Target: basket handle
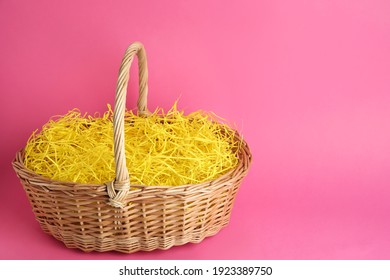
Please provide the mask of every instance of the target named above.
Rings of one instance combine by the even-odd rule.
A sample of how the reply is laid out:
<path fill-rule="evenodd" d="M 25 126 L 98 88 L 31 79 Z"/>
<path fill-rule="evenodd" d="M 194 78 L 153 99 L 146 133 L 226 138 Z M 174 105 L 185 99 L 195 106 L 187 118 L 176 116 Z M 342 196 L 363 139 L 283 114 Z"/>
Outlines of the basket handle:
<path fill-rule="evenodd" d="M 146 54 L 144 47 L 140 42 L 135 42 L 128 47 L 122 60 L 119 72 L 119 76 L 117 82 L 113 122 L 114 128 L 114 152 L 116 168 L 115 169 L 116 176 L 114 181 L 106 183 L 109 200 L 108 204 L 115 207 L 120 208 L 124 208 L 123 200 L 125 199 L 130 188 L 130 182 L 129 173 L 126 164 L 124 132 L 124 120 L 126 100 L 127 87 L 130 75 L 129 70 L 135 55 L 138 57 L 139 77 L 139 93 L 137 105 L 139 115 L 148 115 L 149 113 L 147 108 L 148 80 L 148 74 Z"/>

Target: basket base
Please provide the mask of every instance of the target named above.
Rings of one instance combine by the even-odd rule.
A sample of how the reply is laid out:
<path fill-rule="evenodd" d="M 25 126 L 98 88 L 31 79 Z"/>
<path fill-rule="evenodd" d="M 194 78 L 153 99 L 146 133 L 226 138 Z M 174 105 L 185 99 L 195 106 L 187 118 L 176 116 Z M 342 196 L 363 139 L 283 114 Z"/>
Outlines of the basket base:
<path fill-rule="evenodd" d="M 122 239 L 117 237 L 113 238 L 106 237 L 106 238 L 89 237 L 85 235 L 76 235 L 72 232 L 61 232 L 58 227 L 47 224 L 40 223 L 42 230 L 60 241 L 68 248 L 79 249 L 85 252 L 94 252 L 92 251 L 102 252 L 115 251 L 123 253 L 133 253 L 139 251 L 151 251 L 159 249 L 164 250 L 170 249 L 171 247 L 184 245 L 188 243 L 199 243 L 206 238 L 217 234 L 220 230 L 228 225 L 229 221 L 226 221 L 225 223 L 209 228 L 207 232 L 202 229 L 196 229 L 191 232 L 184 235 L 160 237 L 130 237 L 124 236 Z"/>

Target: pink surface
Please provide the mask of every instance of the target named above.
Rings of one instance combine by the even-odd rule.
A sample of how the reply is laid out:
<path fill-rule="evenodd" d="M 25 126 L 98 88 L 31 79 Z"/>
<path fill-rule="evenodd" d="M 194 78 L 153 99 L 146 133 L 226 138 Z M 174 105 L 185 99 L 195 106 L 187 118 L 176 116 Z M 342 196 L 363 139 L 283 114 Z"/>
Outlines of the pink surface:
<path fill-rule="evenodd" d="M 111 4 L 107 1 L 5 1 L 0 1 L 0 79 L 2 132 L 0 203 L 1 207 L 0 258 L 5 259 L 390 259 L 390 42 L 390 5 L 388 1 L 371 0 L 341 1 L 302 1 L 116 1 Z M 75 107 L 88 112 L 103 111 L 107 103 L 113 103 L 116 79 L 121 58 L 127 45 L 136 40 L 143 41 L 148 55 L 150 79 L 149 107 L 169 107 L 180 96 L 179 106 L 188 112 L 198 109 L 210 110 L 238 124 L 253 152 L 253 165 L 238 194 L 229 225 L 217 235 L 197 244 L 189 244 L 164 251 L 144 252 L 127 255 L 116 253 L 87 253 L 67 248 L 39 228 L 23 190 L 10 165 L 16 151 L 24 146 L 29 135 L 55 114 L 62 114 Z M 134 108 L 136 85 L 134 70 L 127 106 Z"/>

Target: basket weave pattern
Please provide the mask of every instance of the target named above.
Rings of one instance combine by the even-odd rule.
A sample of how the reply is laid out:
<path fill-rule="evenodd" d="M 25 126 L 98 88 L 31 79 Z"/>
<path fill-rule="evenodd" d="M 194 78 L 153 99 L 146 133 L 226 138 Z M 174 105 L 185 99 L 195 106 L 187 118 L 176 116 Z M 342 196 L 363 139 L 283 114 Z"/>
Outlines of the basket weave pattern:
<path fill-rule="evenodd" d="M 139 86 L 138 111 L 147 117 L 149 112 L 147 108 L 147 66 L 145 50 L 140 42 L 129 46 L 122 61 L 117 86 L 114 113 L 114 154 L 116 166 L 116 176 L 114 181 L 99 185 L 57 181 L 41 176 L 26 168 L 24 164 L 24 150 L 18 151 L 12 165 L 26 192 L 36 218 L 42 229 L 64 243 L 68 248 L 78 248 L 84 251 L 118 251 L 128 253 L 158 249 L 165 249 L 190 242 L 197 243 L 207 237 L 215 234 L 228 223 L 236 194 L 242 180 L 247 173 L 251 162 L 251 154 L 248 146 L 237 132 L 235 138 L 243 143 L 237 152 L 240 161 L 237 167 L 215 180 L 203 183 L 180 186 L 146 186 L 132 185 L 126 165 L 124 142 L 124 117 L 129 70 L 134 57 L 138 55 L 139 75 Z"/>

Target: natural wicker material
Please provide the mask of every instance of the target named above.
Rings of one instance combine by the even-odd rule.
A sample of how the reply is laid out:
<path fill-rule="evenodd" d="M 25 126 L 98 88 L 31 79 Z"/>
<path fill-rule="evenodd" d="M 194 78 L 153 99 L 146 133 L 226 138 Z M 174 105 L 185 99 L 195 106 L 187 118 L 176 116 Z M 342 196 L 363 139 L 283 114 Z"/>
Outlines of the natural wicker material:
<path fill-rule="evenodd" d="M 100 185 L 55 181 L 36 174 L 24 166 L 24 149 L 18 152 L 13 162 L 13 166 L 26 192 L 34 213 L 43 230 L 63 242 L 68 247 L 81 249 L 85 251 L 117 251 L 129 253 L 141 250 L 146 251 L 157 249 L 165 249 L 190 242 L 196 243 L 208 236 L 214 235 L 224 226 L 228 224 L 235 197 L 241 181 L 247 173 L 251 162 L 251 154 L 248 146 L 237 132 L 235 138 L 243 143 L 237 152 L 239 157 L 238 167 L 215 180 L 199 184 L 179 186 L 148 186 L 130 185 L 130 180 L 126 165 L 124 142 L 124 119 L 126 95 L 130 67 L 134 56 L 138 55 L 139 75 L 139 88 L 138 111 L 147 117 L 147 66 L 145 50 L 140 42 L 129 46 L 122 61 L 117 85 L 114 114 L 114 153 L 116 165 L 116 176 L 115 181 Z"/>

